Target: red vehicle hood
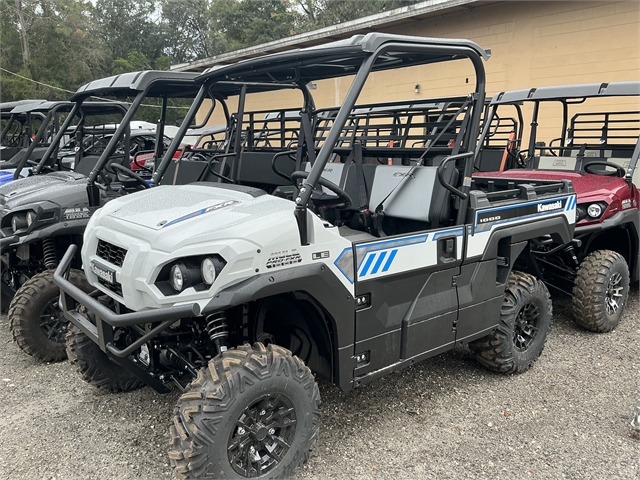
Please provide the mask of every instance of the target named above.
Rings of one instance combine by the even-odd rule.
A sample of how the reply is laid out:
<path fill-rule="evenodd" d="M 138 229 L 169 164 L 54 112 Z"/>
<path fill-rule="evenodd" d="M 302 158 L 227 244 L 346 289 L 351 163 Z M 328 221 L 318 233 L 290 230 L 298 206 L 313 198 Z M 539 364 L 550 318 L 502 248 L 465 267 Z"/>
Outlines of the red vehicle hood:
<path fill-rule="evenodd" d="M 584 174 L 573 172 L 562 172 L 546 170 L 523 170 L 516 169 L 502 172 L 480 172 L 474 173 L 474 176 L 482 177 L 505 178 L 523 179 L 546 180 L 570 180 L 578 197 L 577 204 L 596 201 L 605 201 L 610 204 L 615 200 L 621 200 L 630 197 L 629 187 L 624 179 L 619 177 L 614 177 L 592 174 Z"/>

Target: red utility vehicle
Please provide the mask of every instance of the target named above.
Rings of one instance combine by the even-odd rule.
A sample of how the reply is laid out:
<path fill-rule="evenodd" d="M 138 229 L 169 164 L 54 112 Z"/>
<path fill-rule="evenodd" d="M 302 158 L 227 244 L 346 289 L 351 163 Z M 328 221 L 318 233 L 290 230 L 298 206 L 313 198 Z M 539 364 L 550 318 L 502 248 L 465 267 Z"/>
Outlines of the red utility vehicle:
<path fill-rule="evenodd" d="M 571 180 L 577 195 L 576 226 L 573 242 L 556 248 L 543 241 L 533 248 L 539 275 L 550 286 L 572 295 L 574 318 L 579 324 L 592 331 L 605 332 L 614 329 L 622 317 L 631 282 L 638 281 L 640 266 L 639 238 L 640 226 L 640 198 L 638 190 L 640 173 L 636 168 L 640 151 L 640 81 L 559 86 L 496 93 L 490 104 L 481 141 L 485 144 L 495 130 L 498 111 L 502 114 L 512 106 L 521 120 L 523 111 L 530 111 L 531 119 L 526 149 L 522 133 L 514 131 L 502 152 L 486 149 L 477 156 L 475 177 L 486 176 L 519 179 L 554 180 Z"/>

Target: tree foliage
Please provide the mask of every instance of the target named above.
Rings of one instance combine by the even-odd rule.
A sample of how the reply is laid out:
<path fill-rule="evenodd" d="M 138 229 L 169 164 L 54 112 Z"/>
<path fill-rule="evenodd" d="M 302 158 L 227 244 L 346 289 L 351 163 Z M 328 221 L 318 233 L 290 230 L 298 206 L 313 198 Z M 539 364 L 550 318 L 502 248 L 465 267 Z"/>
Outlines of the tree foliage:
<path fill-rule="evenodd" d="M 5 101 L 27 98 L 65 99 L 82 84 L 104 76 L 145 69 L 168 69 L 171 64 L 191 61 L 279 39 L 414 3 L 418 0 L 93 0 L 0 0 L 0 67 L 0 100 Z"/>

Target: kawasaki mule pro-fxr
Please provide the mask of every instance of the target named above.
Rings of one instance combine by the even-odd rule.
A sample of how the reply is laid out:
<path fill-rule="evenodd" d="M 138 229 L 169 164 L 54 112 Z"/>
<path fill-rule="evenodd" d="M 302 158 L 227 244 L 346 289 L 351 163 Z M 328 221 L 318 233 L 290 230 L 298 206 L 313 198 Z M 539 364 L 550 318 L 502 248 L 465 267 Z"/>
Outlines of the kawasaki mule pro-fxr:
<path fill-rule="evenodd" d="M 550 240 L 532 244 L 532 255 L 537 260 L 531 266 L 539 277 L 549 285 L 572 296 L 574 320 L 581 326 L 595 332 L 609 332 L 618 325 L 624 313 L 631 282 L 640 279 L 640 171 L 637 167 L 640 154 L 640 82 L 617 82 L 611 83 L 555 86 L 504 92 L 495 95 L 490 105 L 489 123 L 497 110 L 510 105 L 533 105 L 528 147 L 520 150 L 521 134 L 515 137 L 503 167 L 496 172 L 483 167 L 484 162 L 477 162 L 483 172 L 474 175 L 506 179 L 545 180 L 571 180 L 577 195 L 577 220 L 573 242 L 560 247 Z M 562 117 L 548 115 L 562 110 Z M 552 137 L 542 136 L 553 133 Z"/>
<path fill-rule="evenodd" d="M 561 245 L 572 238 L 576 199 L 569 182 L 494 182 L 492 193 L 470 181 L 484 98 L 486 51 L 468 40 L 436 39 L 373 33 L 317 47 L 284 52 L 211 69 L 200 76 L 204 88 L 223 91 L 240 84 L 302 89 L 305 99 L 298 139 L 306 154 L 291 178 L 296 189 L 292 200 L 238 183 L 208 182 L 179 186 L 162 186 L 112 201 L 94 214 L 87 227 L 81 258 L 88 280 L 98 291 L 90 296 L 65 278 L 77 248 L 71 245 L 55 273 L 64 313 L 74 325 L 67 337 L 68 352 L 89 382 L 115 390 L 127 390 L 145 383 L 164 393 L 172 383 L 184 391 L 177 404 L 171 428 L 170 460 L 178 475 L 185 478 L 284 478 L 307 459 L 316 440 L 320 422 L 319 393 L 312 371 L 346 391 L 466 342 L 483 365 L 506 374 L 526 371 L 541 353 L 551 320 L 551 303 L 545 285 L 530 274 L 511 270 L 532 239 L 549 233 Z M 460 108 L 463 119 L 455 130 L 456 139 L 444 145 L 438 135 L 448 133 L 458 114 L 441 120 L 437 132 L 425 131 L 426 142 L 400 149 L 388 144 L 366 145 L 366 135 L 345 143 L 339 140 L 365 82 L 376 71 L 446 62 L 456 59 L 469 59 L 476 73 L 476 88 Z M 353 83 L 318 151 L 309 124 L 314 109 L 308 83 L 354 74 Z M 402 165 L 379 164 L 375 159 L 401 157 Z"/>
<path fill-rule="evenodd" d="M 19 346 L 26 352 L 43 361 L 59 360 L 66 357 L 65 347 L 66 321 L 57 307 L 58 291 L 52 280 L 53 271 L 69 245 L 81 243 L 84 230 L 90 217 L 98 207 L 114 198 L 149 187 L 146 181 L 130 169 L 131 138 L 129 124 L 145 99 L 159 97 L 163 99 L 155 138 L 163 140 L 163 127 L 169 99 L 175 97 L 192 99 L 199 89 L 193 82 L 195 74 L 147 71 L 129 73 L 92 82 L 80 88 L 73 98 L 73 107 L 31 176 L 11 182 L 0 188 L 0 247 L 2 266 L 2 306 L 9 305 L 10 328 Z M 126 98 L 135 97 L 130 108 L 125 110 L 120 103 L 110 104 L 104 109 L 120 107 L 121 112 L 117 121 L 119 125 L 100 155 L 85 155 L 86 151 L 80 147 L 74 154 L 74 172 L 62 171 L 42 175 L 58 161 L 56 154 L 58 147 L 72 123 L 79 116 L 74 135 L 77 145 L 84 145 L 84 140 L 94 135 L 95 129 L 85 125 L 89 111 L 96 110 L 89 101 L 87 113 L 83 111 L 84 101 L 92 96 L 100 96 Z M 78 260 L 74 263 L 73 280 L 84 288 L 88 288 Z M 156 143 L 156 157 L 160 158 L 164 152 L 165 146 L 162 140 Z"/>

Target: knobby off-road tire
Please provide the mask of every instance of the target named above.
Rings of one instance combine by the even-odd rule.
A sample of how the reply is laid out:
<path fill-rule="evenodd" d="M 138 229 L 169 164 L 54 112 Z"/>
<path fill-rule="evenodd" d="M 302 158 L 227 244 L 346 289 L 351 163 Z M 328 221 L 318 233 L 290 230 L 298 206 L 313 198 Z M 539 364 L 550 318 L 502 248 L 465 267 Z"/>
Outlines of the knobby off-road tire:
<path fill-rule="evenodd" d="M 203 368 L 178 401 L 174 411 L 173 424 L 170 429 L 169 459 L 178 477 L 186 479 L 205 478 L 287 478 L 307 460 L 316 442 L 320 423 L 320 396 L 318 387 L 310 370 L 300 359 L 284 348 L 271 344 L 266 347 L 260 342 L 252 346 L 244 345 L 222 353 L 209 362 L 208 368 Z"/>
<path fill-rule="evenodd" d="M 141 387 L 145 384 L 128 370 L 111 361 L 95 342 L 74 325 L 70 324 L 66 337 L 66 345 L 69 361 L 77 366 L 83 380 L 92 385 L 113 392 L 130 391 Z"/>
<path fill-rule="evenodd" d="M 10 304 L 8 315 L 12 334 L 19 347 L 28 354 L 44 362 L 51 361 L 59 361 L 66 358 L 65 343 L 65 337 L 69 323 L 64 316 L 58 305 L 60 291 L 53 281 L 53 270 L 47 270 L 33 276 L 18 289 Z M 84 291 L 89 293 L 92 289 L 81 270 L 72 269 L 69 274 L 69 280 Z"/>
<path fill-rule="evenodd" d="M 623 315 L 630 288 L 630 276 L 628 266 L 623 256 L 616 252 L 608 250 L 599 250 L 591 253 L 585 257 L 578 270 L 573 289 L 573 315 L 576 323 L 591 331 L 600 333 L 612 331 L 619 323 Z"/>
<path fill-rule="evenodd" d="M 516 374 L 524 372 L 530 368 L 543 351 L 547 335 L 551 325 L 552 305 L 549 293 L 544 283 L 529 274 L 514 271 L 509 276 L 501 309 L 499 326 L 493 333 L 470 343 L 469 346 L 479 362 L 487 368 L 503 374 Z"/>

